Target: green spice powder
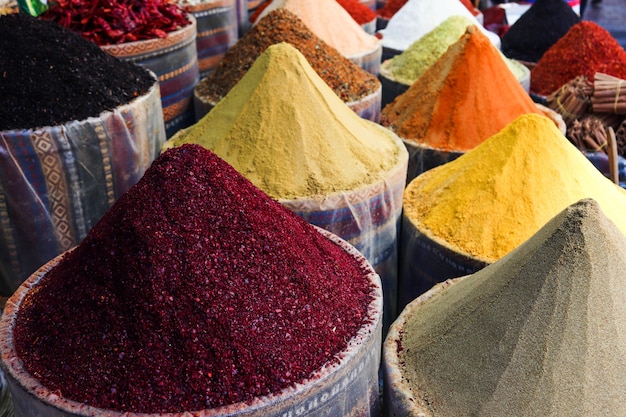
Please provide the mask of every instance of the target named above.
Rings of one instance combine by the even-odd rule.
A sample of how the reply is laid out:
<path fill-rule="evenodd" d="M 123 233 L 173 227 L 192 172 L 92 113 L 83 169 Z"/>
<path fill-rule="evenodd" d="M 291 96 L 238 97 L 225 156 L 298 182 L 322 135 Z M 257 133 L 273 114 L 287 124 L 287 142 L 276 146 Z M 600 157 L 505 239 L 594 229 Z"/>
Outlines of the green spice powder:
<path fill-rule="evenodd" d="M 566 208 L 524 244 L 499 261 L 470 276 L 463 278 L 413 309 L 404 320 L 398 357 L 404 379 L 409 383 L 416 403 L 429 416 L 623 416 L 626 402 L 626 325 L 626 238 L 593 199 L 584 199 Z"/>

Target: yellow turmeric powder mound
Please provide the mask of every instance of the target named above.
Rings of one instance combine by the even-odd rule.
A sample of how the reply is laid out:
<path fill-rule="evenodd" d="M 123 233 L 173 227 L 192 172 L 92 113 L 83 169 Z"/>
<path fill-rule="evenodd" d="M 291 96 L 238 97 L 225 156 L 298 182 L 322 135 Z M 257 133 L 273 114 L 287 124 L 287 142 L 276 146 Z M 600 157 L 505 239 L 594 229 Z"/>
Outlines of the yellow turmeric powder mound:
<path fill-rule="evenodd" d="M 411 412 L 389 414 L 430 417 L 453 416 L 499 416 L 516 417 L 539 416 L 623 416 L 626 402 L 626 238 L 593 199 L 584 199 L 562 210 L 528 240 L 502 259 L 473 274 L 436 288 L 423 301 L 410 304 L 390 332 L 391 337 L 385 344 L 385 366 L 397 366 L 403 376 L 390 385 L 392 390 L 402 390 L 406 395 L 397 395 L 398 401 L 390 401 L 392 408 L 404 400 Z"/>
<path fill-rule="evenodd" d="M 243 77 L 213 109 L 194 125 L 179 132 L 164 144 L 164 149 L 188 143 L 199 144 L 211 150 L 231 165 L 254 184 L 275 199 L 290 199 L 325 195 L 336 192 L 349 191 L 374 184 L 388 177 L 389 173 L 409 157 L 402 142 L 393 132 L 359 116 L 343 102 L 312 68 L 302 53 L 286 42 L 269 46 Z"/>
<path fill-rule="evenodd" d="M 414 82 L 408 90 L 384 107 L 381 114 L 381 123 L 394 131 L 402 138 L 434 149 L 446 151 L 466 151 L 472 149 L 522 114 L 541 113 L 505 63 L 499 52 L 482 32 L 471 25 L 462 37 L 457 41 Z"/>
<path fill-rule="evenodd" d="M 459 252 L 490 263 L 496 261 L 529 238 L 553 217 L 568 206 L 583 198 L 593 198 L 598 202 L 606 215 L 626 234 L 626 192 L 601 174 L 586 157 L 571 144 L 547 117 L 533 114 L 521 115 L 502 130 L 456 160 L 427 171 L 414 179 L 406 188 L 403 203 L 404 213 L 418 229 L 431 238 Z"/>

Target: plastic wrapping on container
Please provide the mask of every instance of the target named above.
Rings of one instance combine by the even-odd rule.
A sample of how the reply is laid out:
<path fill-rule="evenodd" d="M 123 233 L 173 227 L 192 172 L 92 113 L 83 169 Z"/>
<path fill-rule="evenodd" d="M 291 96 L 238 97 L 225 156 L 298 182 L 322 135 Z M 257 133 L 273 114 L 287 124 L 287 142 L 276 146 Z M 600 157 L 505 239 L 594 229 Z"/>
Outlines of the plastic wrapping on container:
<path fill-rule="evenodd" d="M 347 348 L 336 356 L 337 361 L 323 366 L 309 379 L 295 386 L 264 397 L 259 397 L 247 403 L 238 403 L 213 409 L 166 415 L 173 417 L 202 417 L 225 416 L 267 417 L 302 416 L 312 417 L 333 416 L 360 417 L 378 417 L 380 413 L 379 390 L 379 371 L 381 356 L 383 298 L 380 279 L 365 258 L 353 247 L 335 235 L 320 229 L 319 231 L 361 262 L 366 273 L 364 278 L 371 282 L 373 299 L 368 309 L 368 317 L 358 333 L 348 343 Z M 40 268 L 20 287 L 9 301 L 4 316 L 0 322 L 0 351 L 2 358 L 2 367 L 9 383 L 16 417 L 157 417 L 165 414 L 145 414 L 104 410 L 66 399 L 49 390 L 25 370 L 15 350 L 13 339 L 13 330 L 21 303 L 30 289 L 36 287 L 39 280 L 59 261 L 59 257 Z"/>
<path fill-rule="evenodd" d="M 159 82 L 163 116 L 166 132 L 168 138 L 182 128 L 190 126 L 195 120 L 195 113 L 193 107 L 193 91 L 199 79 L 198 55 L 196 45 L 197 28 L 195 16 L 188 14 L 191 24 L 168 34 L 167 38 L 158 38 L 140 41 L 101 46 L 104 51 L 124 61 L 130 61 L 149 69 L 156 74 Z"/>
<path fill-rule="evenodd" d="M 144 95 L 123 106 L 82 121 L 73 121 L 62 125 L 35 129 L 0 131 L 0 294 L 10 295 L 31 274 L 46 262 L 80 242 L 116 199 L 137 182 L 159 153 L 166 137 L 158 85 L 155 80 L 154 86 Z"/>
<path fill-rule="evenodd" d="M 449 279 L 471 274 L 489 265 L 488 261 L 471 257 L 452 248 L 444 242 L 438 239 L 436 240 L 420 230 L 412 220 L 403 213 L 401 221 L 401 229 L 399 249 L 398 284 L 398 310 L 400 311 L 411 301 L 427 291 L 435 285 Z"/>
<path fill-rule="evenodd" d="M 437 294 L 463 278 L 457 278 L 437 284 L 405 307 L 391 327 L 383 343 L 383 356 L 381 369 L 383 376 L 383 405 L 384 409 L 383 416 L 425 416 L 424 411 L 420 409 L 411 389 L 411 382 L 406 380 L 403 376 L 401 363 L 399 357 L 398 352 L 405 324 L 418 308 Z"/>
<path fill-rule="evenodd" d="M 390 72 L 386 68 L 389 64 L 390 60 L 385 60 L 382 64 L 380 68 L 380 72 L 378 78 L 381 83 L 382 87 L 382 100 L 381 107 L 383 108 L 394 101 L 396 97 L 402 94 L 408 90 L 410 86 L 405 84 L 400 83 L 392 79 Z"/>
<path fill-rule="evenodd" d="M 197 27 L 197 35 L 196 40 L 198 64 L 200 79 L 209 75 L 223 57 L 230 47 L 236 43 L 238 39 L 238 20 L 236 0 L 206 0 L 200 4 L 187 6 L 187 10 L 195 16 Z"/>
<path fill-rule="evenodd" d="M 407 161 L 406 157 L 399 160 L 398 163 L 385 179 L 373 184 L 352 191 L 340 192 L 316 198 L 303 198 L 288 200 L 279 200 L 283 205 L 312 224 L 334 233 L 347 241 L 363 254 L 381 277 L 384 296 L 384 327 L 385 331 L 397 315 L 397 296 L 398 292 L 397 277 L 399 229 L 402 210 L 402 199 L 405 186 Z"/>
<path fill-rule="evenodd" d="M 243 36 L 248 30 L 250 26 L 247 2 L 247 0 L 236 0 L 236 6 L 238 25 L 238 32 L 239 38 L 243 37 Z"/>
<path fill-rule="evenodd" d="M 361 25 L 361 26 L 365 32 L 371 35 L 374 35 L 376 31 L 377 18 L 375 18 L 369 22 L 362 24 Z"/>
<path fill-rule="evenodd" d="M 382 93 L 382 85 L 379 89 L 358 101 L 344 103 L 349 107 L 357 114 L 364 119 L 378 123 L 380 121 Z M 208 113 L 217 104 L 205 97 L 199 95 L 196 88 L 194 92 L 194 105 L 196 121 L 198 121 Z"/>
<path fill-rule="evenodd" d="M 378 75 L 380 67 L 382 56 L 382 45 L 379 41 L 376 47 L 371 50 L 372 51 L 367 51 L 361 54 L 351 56 L 347 56 L 348 59 L 358 66 L 371 73 L 371 74 Z"/>
<path fill-rule="evenodd" d="M 0 369 L 0 417 L 13 417 L 13 410 L 8 383 L 1 368 Z M 4 308 L 5 300 L 4 298 L 0 298 L 0 317 L 2 316 Z"/>

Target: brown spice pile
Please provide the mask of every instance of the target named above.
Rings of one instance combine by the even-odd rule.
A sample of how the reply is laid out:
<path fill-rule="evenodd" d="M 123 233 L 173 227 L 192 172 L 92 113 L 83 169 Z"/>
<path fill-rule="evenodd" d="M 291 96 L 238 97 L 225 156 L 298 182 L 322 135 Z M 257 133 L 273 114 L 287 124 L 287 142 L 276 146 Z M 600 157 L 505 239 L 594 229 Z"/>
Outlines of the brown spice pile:
<path fill-rule="evenodd" d="M 380 83 L 374 75 L 356 65 L 318 37 L 294 14 L 286 9 L 280 8 L 269 13 L 254 26 L 234 45 L 228 51 L 213 72 L 198 84 L 195 91 L 198 96 L 214 103 L 219 102 L 243 76 L 257 59 L 269 46 L 283 42 L 289 43 L 301 52 L 316 72 L 345 103 L 358 101 L 380 89 Z"/>
<path fill-rule="evenodd" d="M 411 386 L 415 399 L 429 416 L 499 416 L 592 415 L 621 416 L 626 402 L 626 325 L 626 238 L 604 214 L 594 200 L 584 199 L 572 205 L 556 216 L 525 243 L 497 262 L 472 275 L 463 278 L 437 294 L 413 311 L 405 321 L 398 353 L 404 378 Z"/>

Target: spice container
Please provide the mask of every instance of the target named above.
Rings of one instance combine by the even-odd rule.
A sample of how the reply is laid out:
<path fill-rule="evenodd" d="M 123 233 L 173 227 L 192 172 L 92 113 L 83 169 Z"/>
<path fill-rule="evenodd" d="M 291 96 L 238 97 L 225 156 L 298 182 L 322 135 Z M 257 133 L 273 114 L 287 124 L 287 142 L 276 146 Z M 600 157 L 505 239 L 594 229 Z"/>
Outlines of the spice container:
<path fill-rule="evenodd" d="M 223 57 L 226 52 L 238 40 L 238 31 L 237 8 L 236 0 L 207 0 L 196 2 L 186 0 L 178 2 L 190 13 L 196 18 L 197 33 L 196 40 L 199 74 L 200 78 L 206 77 Z"/>
<path fill-rule="evenodd" d="M 493 415 L 504 416 L 600 414 L 610 416 L 622 416 L 626 395 L 625 366 L 621 354 L 626 348 L 623 326 L 619 325 L 626 311 L 623 303 L 603 303 L 604 298 L 623 299 L 625 292 L 625 242 L 623 233 L 603 212 L 593 199 L 583 199 L 565 208 L 511 253 L 474 274 L 449 280 L 436 285 L 407 305 L 392 326 L 383 346 L 384 401 L 385 415 L 396 416 Z"/>
<path fill-rule="evenodd" d="M 380 117 L 380 104 L 382 96 L 382 88 L 376 77 L 353 63 L 312 33 L 296 15 L 283 7 L 269 13 L 244 35 L 227 53 L 211 75 L 200 81 L 194 91 L 196 120 L 200 120 L 205 115 L 221 100 L 246 73 L 253 63 L 269 46 L 284 42 L 291 44 L 306 56 L 308 62 L 342 100 L 359 115 L 366 119 L 378 122 Z"/>
<path fill-rule="evenodd" d="M 310 225 L 259 190 L 213 153 L 197 145 L 185 145 L 162 153 L 142 178 L 106 214 L 80 245 L 41 268 L 12 296 L 0 324 L 2 364 L 10 384 L 17 417 L 84 416 L 216 416 L 221 415 L 280 416 L 288 414 L 364 416 L 379 416 L 378 392 L 383 298 L 380 279 L 365 258 L 352 246 L 331 233 Z M 31 321 L 42 314 L 49 318 Z"/>
<path fill-rule="evenodd" d="M 1 368 L 0 369 L 0 417 L 12 417 L 13 415 L 12 401 L 10 395 L 8 384 L 5 378 Z M 0 317 L 1 319 L 4 309 L 6 299 L 0 296 Z"/>
<path fill-rule="evenodd" d="M 100 46 L 104 51 L 121 60 L 131 62 L 145 67 L 156 73 L 159 83 L 163 115 L 167 137 L 170 137 L 179 130 L 192 124 L 195 119 L 195 113 L 193 105 L 193 90 L 199 80 L 198 56 L 196 47 L 197 27 L 194 15 L 188 15 L 191 24 L 169 33 L 166 38 L 157 38 L 119 44 L 106 45 Z"/>
<path fill-rule="evenodd" d="M 79 242 L 119 196 L 135 184 L 159 152 L 166 137 L 158 83 L 154 74 L 143 68 L 120 61 L 108 55 L 91 42 L 56 24 L 18 13 L 1 17 L 1 28 L 11 33 L 0 38 L 11 43 L 0 48 L 0 53 L 10 53 L 11 60 L 3 58 L 6 82 L 2 86 L 2 96 L 14 106 L 3 106 L 0 113 L 5 128 L 0 130 L 0 231 L 0 294 L 9 295 L 40 266 Z M 31 77 L 47 77 L 48 86 L 43 92 Z M 37 75 L 43 66 L 46 75 Z"/>
<path fill-rule="evenodd" d="M 242 78 L 212 110 L 193 126 L 180 132 L 165 143 L 164 150 L 188 143 L 198 144 L 214 151 L 258 187 L 309 222 L 331 231 L 349 242 L 363 253 L 382 278 L 385 297 L 385 316 L 388 324 L 395 315 L 397 238 L 401 209 L 402 194 L 406 182 L 407 152 L 400 139 L 392 132 L 371 121 L 361 118 L 343 103 L 315 72 L 301 53 L 290 44 L 280 43 L 267 48 Z"/>
<path fill-rule="evenodd" d="M 398 285 L 401 308 L 436 283 L 477 271 L 482 265 L 492 264 L 524 242 L 561 210 L 580 199 L 590 197 L 598 201 L 607 215 L 621 228 L 626 230 L 623 215 L 618 212 L 626 202 L 626 194 L 597 170 L 563 135 L 548 118 L 535 114 L 528 114 L 520 116 L 499 132 L 453 161 L 424 172 L 409 183 L 404 194 Z"/>

